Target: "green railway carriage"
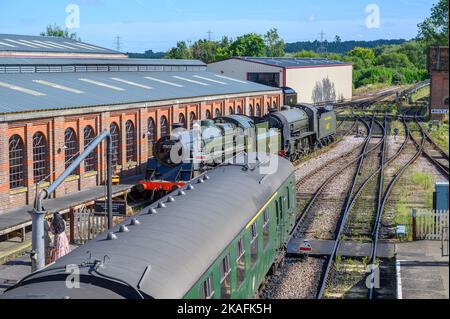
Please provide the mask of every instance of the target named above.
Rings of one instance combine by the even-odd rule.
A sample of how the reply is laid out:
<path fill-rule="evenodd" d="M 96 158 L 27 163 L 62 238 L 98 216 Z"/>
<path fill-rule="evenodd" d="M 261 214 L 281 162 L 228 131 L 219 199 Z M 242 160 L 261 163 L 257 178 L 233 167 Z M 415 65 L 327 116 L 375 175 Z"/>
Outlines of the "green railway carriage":
<path fill-rule="evenodd" d="M 280 250 L 286 242 L 287 238 L 295 223 L 295 196 L 293 191 L 294 177 L 290 176 L 271 197 L 230 244 L 224 250 L 211 266 L 186 295 L 185 299 L 207 299 L 211 298 L 220 299 L 240 299 L 253 297 L 278 256 Z"/>
<path fill-rule="evenodd" d="M 294 194 L 295 179 L 293 166 L 287 159 L 271 154 L 263 161 L 261 154 L 250 153 L 238 156 L 231 161 L 194 179 L 191 183 L 168 195 L 146 208 L 137 215 L 112 229 L 115 236 L 103 234 L 44 269 L 26 278 L 4 294 L 0 298 L 91 299 L 149 298 L 166 299 L 250 298 L 254 296 L 263 280 L 284 247 L 295 222 L 296 200 Z M 77 268 L 80 281 L 79 289 L 70 289 L 66 284 L 68 266 Z M 264 170 L 276 163 L 277 169 L 270 174 Z"/>

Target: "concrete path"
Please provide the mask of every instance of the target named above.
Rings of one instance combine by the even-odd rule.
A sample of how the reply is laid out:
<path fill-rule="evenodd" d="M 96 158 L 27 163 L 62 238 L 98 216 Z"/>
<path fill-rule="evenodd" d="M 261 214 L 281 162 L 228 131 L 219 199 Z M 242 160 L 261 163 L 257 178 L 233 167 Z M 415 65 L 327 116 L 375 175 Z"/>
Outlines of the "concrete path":
<path fill-rule="evenodd" d="M 399 295 L 402 299 L 449 299 L 449 257 L 443 257 L 441 250 L 441 241 L 417 241 L 415 242 L 407 242 L 397 244 L 397 276 Z"/>

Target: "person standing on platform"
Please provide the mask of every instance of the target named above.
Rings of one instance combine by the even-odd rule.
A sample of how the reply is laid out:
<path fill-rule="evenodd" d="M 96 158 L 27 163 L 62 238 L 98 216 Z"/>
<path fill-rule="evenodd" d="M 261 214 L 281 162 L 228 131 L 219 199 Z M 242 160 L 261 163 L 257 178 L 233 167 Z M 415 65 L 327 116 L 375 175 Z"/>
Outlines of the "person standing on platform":
<path fill-rule="evenodd" d="M 54 235 L 54 250 L 52 258 L 52 263 L 70 252 L 70 248 L 69 243 L 67 236 L 65 232 L 66 228 L 66 224 L 62 216 L 58 213 L 54 213 L 53 221 L 51 226 L 52 232 Z"/>

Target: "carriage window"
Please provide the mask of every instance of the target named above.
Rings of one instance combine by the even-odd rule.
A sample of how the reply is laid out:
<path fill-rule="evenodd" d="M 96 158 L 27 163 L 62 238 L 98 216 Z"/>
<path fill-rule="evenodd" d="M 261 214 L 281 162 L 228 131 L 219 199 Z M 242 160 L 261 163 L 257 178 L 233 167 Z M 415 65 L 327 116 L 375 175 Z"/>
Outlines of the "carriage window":
<path fill-rule="evenodd" d="M 212 275 L 210 275 L 204 282 L 201 287 L 200 290 L 200 299 L 212 299 L 212 298 L 214 294 L 212 283 Z"/>
<path fill-rule="evenodd" d="M 253 268 L 255 265 L 258 259 L 258 237 L 257 226 L 257 222 L 256 222 L 252 225 L 251 230 L 251 267 Z"/>
<path fill-rule="evenodd" d="M 231 297 L 231 273 L 230 260 L 230 256 L 228 255 L 223 258 L 221 265 L 220 271 L 221 279 L 221 299 L 230 299 Z"/>
<path fill-rule="evenodd" d="M 264 216 L 263 235 L 263 249 L 266 250 L 268 246 L 269 240 L 269 213 L 267 209 L 264 212 Z"/>
<path fill-rule="evenodd" d="M 246 269 L 245 260 L 245 251 L 244 240 L 240 239 L 237 244 L 237 256 L 238 254 L 237 263 L 237 286 L 240 288 L 245 279 L 245 267 Z"/>

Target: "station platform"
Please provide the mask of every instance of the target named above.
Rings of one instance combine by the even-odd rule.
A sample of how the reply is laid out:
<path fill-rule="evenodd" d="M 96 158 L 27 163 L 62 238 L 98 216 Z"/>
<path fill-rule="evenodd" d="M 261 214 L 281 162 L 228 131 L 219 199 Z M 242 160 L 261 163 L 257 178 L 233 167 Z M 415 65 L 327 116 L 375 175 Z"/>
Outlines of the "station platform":
<path fill-rule="evenodd" d="M 441 241 L 425 241 L 407 242 L 397 244 L 397 255 L 396 259 L 397 271 L 397 299 L 449 299 L 449 256 L 442 256 Z"/>
<path fill-rule="evenodd" d="M 76 209 L 91 204 L 95 201 L 105 197 L 105 186 L 97 186 L 88 189 L 64 196 L 44 201 L 44 208 L 49 212 L 56 212 L 65 213 L 72 209 Z M 29 213 L 33 208 L 29 205 L 17 208 L 0 213 L 0 236 L 4 235 L 31 225 L 31 214 Z M 122 184 L 113 186 L 113 196 L 116 197 L 123 195 L 130 191 L 131 189 L 143 176 L 135 176 L 123 179 Z"/>
<path fill-rule="evenodd" d="M 330 256 L 333 250 L 335 244 L 335 240 L 308 240 L 307 238 L 300 238 L 296 239 L 292 239 L 288 244 L 287 251 L 288 255 L 301 255 L 300 248 L 306 239 L 311 246 L 311 251 L 308 252 L 308 256 L 313 257 L 317 257 Z M 370 243 L 353 242 L 347 241 L 342 241 L 336 255 L 346 257 L 353 257 L 357 258 L 368 257 L 371 255 L 372 244 Z M 377 257 L 382 258 L 392 258 L 395 256 L 396 248 L 394 243 L 379 242 L 377 248 Z"/>

